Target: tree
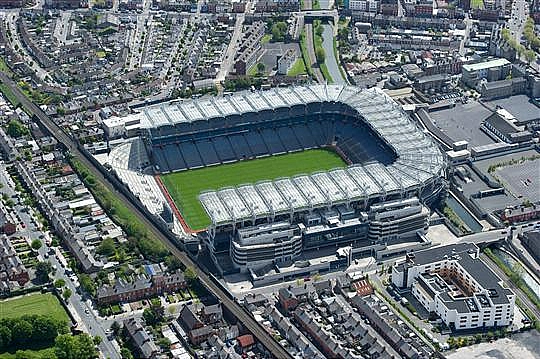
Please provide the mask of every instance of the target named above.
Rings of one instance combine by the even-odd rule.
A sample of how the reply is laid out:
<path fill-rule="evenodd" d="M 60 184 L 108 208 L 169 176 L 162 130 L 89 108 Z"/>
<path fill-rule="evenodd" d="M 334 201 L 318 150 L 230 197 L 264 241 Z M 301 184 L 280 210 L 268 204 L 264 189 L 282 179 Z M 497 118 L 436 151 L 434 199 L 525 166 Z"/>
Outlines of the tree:
<path fill-rule="evenodd" d="M 165 261 L 168 271 L 174 271 L 180 268 L 181 268 L 182 263 L 181 262 L 177 257 L 171 254 L 166 257 Z"/>
<path fill-rule="evenodd" d="M 8 135 L 15 138 L 19 138 L 22 136 L 28 135 L 29 131 L 27 127 L 19 121 L 15 119 L 11 119 L 8 124 L 7 131 Z"/>
<path fill-rule="evenodd" d="M 42 247 L 42 242 L 38 239 L 34 239 L 31 243 L 32 250 L 33 249 L 37 251 L 38 250 Z"/>
<path fill-rule="evenodd" d="M 535 61 L 536 59 L 536 52 L 533 50 L 528 50 L 526 51 L 525 51 L 524 55 L 528 63 L 531 63 Z"/>
<path fill-rule="evenodd" d="M 102 341 L 102 337 L 98 335 L 93 337 L 93 342 L 96 346 L 100 345 Z"/>
<path fill-rule="evenodd" d="M 120 324 L 116 321 L 114 321 L 111 325 L 110 329 L 111 329 L 114 334 L 114 335 L 118 335 L 119 331 L 120 333 L 121 328 Z"/>
<path fill-rule="evenodd" d="M 49 275 L 53 270 L 52 266 L 50 262 L 51 261 L 48 261 L 38 262 L 35 268 L 35 273 L 37 278 L 42 282 L 48 282 L 49 280 Z"/>
<path fill-rule="evenodd" d="M 259 74 L 263 74 L 265 70 L 265 64 L 260 62 L 256 64 L 257 68 L 257 73 Z"/>
<path fill-rule="evenodd" d="M 12 340 L 14 344 L 22 345 L 28 343 L 31 338 L 33 333 L 33 329 L 32 324 L 25 320 L 18 320 L 13 326 L 11 330 L 12 332 Z"/>
<path fill-rule="evenodd" d="M 152 326 L 153 326 L 162 322 L 164 318 L 164 309 L 162 305 L 151 305 L 150 308 L 146 308 L 143 312 L 143 317 L 147 325 Z"/>
<path fill-rule="evenodd" d="M 55 352 L 58 359 L 89 359 L 96 358 L 98 354 L 92 337 L 85 333 L 75 336 L 68 334 L 58 336 L 55 341 Z"/>
<path fill-rule="evenodd" d="M 68 301 L 72 294 L 72 293 L 71 289 L 67 288 L 65 288 L 62 294 L 63 297 L 65 301 Z"/>
<path fill-rule="evenodd" d="M 323 48 L 321 47 L 317 47 L 315 51 L 315 53 L 316 59 L 318 64 L 324 63 L 325 59 L 325 53 Z"/>
<path fill-rule="evenodd" d="M 196 280 L 198 276 L 194 269 L 191 267 L 189 267 L 185 270 L 184 275 L 187 281 L 191 284 L 193 284 Z"/>
<path fill-rule="evenodd" d="M 79 276 L 79 280 L 82 288 L 87 292 L 92 295 L 94 295 L 96 291 L 96 287 L 95 283 L 92 279 L 88 274 L 82 274 Z"/>
<path fill-rule="evenodd" d="M 0 350 L 6 349 L 10 344 L 12 339 L 11 329 L 7 326 L 3 325 L 0 325 Z"/>
<path fill-rule="evenodd" d="M 132 359 L 134 358 L 131 352 L 128 348 L 123 347 L 120 352 L 121 356 L 122 359 Z"/>
<path fill-rule="evenodd" d="M 100 244 L 95 251 L 99 254 L 109 256 L 115 253 L 115 244 L 114 239 L 110 238 L 105 238 Z"/>
<path fill-rule="evenodd" d="M 62 288 L 65 284 L 65 280 L 60 278 L 60 279 L 55 280 L 54 285 L 57 288 Z"/>
<path fill-rule="evenodd" d="M 271 26 L 272 40 L 274 42 L 279 42 L 284 41 L 287 30 L 287 25 L 284 21 L 280 21 L 275 23 Z"/>

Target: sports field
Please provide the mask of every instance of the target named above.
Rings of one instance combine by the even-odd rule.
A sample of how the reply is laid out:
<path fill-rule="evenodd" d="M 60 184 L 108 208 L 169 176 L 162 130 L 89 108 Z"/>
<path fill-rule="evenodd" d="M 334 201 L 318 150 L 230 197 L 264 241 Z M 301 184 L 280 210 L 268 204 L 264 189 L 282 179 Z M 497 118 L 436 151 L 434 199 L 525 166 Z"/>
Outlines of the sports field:
<path fill-rule="evenodd" d="M 235 186 L 247 183 L 254 183 L 258 181 L 275 179 L 281 177 L 289 177 L 300 174 L 309 174 L 321 170 L 327 170 L 338 167 L 345 167 L 345 162 L 335 152 L 323 149 L 315 149 L 305 151 L 244 161 L 163 175 L 161 178 L 168 191 L 187 224 L 194 230 L 204 229 L 211 223 L 198 198 L 199 194 L 206 190 L 216 190 L 228 186 Z"/>
<path fill-rule="evenodd" d="M 0 301 L 0 318 L 15 318 L 26 314 L 31 315 L 43 315 L 50 316 L 56 319 L 63 320 L 69 323 L 70 319 L 62 306 L 54 295 L 50 293 L 34 293 L 27 295 L 8 299 Z"/>

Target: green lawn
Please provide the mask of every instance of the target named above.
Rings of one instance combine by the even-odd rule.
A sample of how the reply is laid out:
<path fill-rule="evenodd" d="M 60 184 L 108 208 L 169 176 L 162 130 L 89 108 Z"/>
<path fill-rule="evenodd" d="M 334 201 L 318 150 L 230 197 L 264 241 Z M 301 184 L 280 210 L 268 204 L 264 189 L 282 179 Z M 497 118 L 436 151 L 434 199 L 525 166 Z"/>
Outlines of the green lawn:
<path fill-rule="evenodd" d="M 306 69 L 303 58 L 298 58 L 289 71 L 288 70 L 287 76 L 294 77 L 300 75 L 306 74 Z"/>
<path fill-rule="evenodd" d="M 471 0 L 471 1 L 470 5 L 472 9 L 478 8 L 480 9 L 484 7 L 483 0 Z"/>
<path fill-rule="evenodd" d="M 14 106 L 18 106 L 20 102 L 18 100 L 13 92 L 10 87 L 3 83 L 0 83 L 0 91 L 9 102 Z"/>
<path fill-rule="evenodd" d="M 50 293 L 34 293 L 24 296 L 0 301 L 0 318 L 13 318 L 21 316 L 25 314 L 45 315 L 69 322 L 69 318 L 63 307 L 61 305 L 56 297 Z"/>
<path fill-rule="evenodd" d="M 320 69 L 323 76 L 329 84 L 331 84 L 333 83 L 333 79 L 329 72 L 329 71 L 325 63 L 321 63 L 319 66 Z"/>
<path fill-rule="evenodd" d="M 304 27 L 300 36 L 300 45 L 302 57 L 303 58 L 307 73 L 310 75 L 312 74 L 312 69 L 308 51 L 307 47 L 306 32 Z"/>
<path fill-rule="evenodd" d="M 261 44 L 265 44 L 269 42 L 270 42 L 271 38 L 272 40 L 272 35 L 270 34 L 266 34 L 262 37 L 261 42 Z"/>
<path fill-rule="evenodd" d="M 204 229 L 210 224 L 210 220 L 198 199 L 198 195 L 205 190 L 216 190 L 228 186 L 234 186 L 246 183 L 254 183 L 261 180 L 269 180 L 281 177 L 288 177 L 304 173 L 312 173 L 319 170 L 327 170 L 338 167 L 342 167 L 346 164 L 336 153 L 323 149 L 314 149 L 305 151 L 245 161 L 164 175 L 162 176 L 162 180 L 188 225 L 195 230 Z"/>

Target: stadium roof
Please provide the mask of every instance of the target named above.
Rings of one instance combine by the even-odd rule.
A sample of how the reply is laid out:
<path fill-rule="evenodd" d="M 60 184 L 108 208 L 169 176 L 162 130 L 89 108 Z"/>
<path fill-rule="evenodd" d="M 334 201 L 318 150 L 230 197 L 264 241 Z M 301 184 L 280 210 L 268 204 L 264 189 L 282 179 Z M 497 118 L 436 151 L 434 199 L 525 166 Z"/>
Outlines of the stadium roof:
<path fill-rule="evenodd" d="M 271 181 L 203 193 L 199 198 L 214 225 L 218 225 L 265 217 L 283 213 L 323 207 L 397 193 L 407 193 L 436 182 L 444 175 L 445 161 L 442 153 L 432 139 L 424 133 L 394 101 L 379 89 L 362 90 L 352 86 L 328 85 L 279 88 L 255 92 L 242 92 L 229 96 L 207 100 L 196 100 L 150 108 L 144 111 L 146 115 L 141 122 L 141 128 L 153 128 L 188 121 L 209 120 L 234 114 L 240 114 L 313 103 L 338 102 L 349 105 L 396 153 L 397 158 L 395 162 L 387 166 L 377 163 L 364 166 L 356 165 L 321 173 Z"/>

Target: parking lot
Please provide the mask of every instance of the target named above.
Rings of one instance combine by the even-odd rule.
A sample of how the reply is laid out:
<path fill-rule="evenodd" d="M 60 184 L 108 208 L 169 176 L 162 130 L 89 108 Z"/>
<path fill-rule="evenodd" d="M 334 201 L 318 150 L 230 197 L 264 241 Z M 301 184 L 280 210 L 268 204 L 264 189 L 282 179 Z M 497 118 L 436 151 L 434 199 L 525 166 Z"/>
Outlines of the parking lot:
<path fill-rule="evenodd" d="M 490 111 L 474 100 L 464 104 L 459 102 L 452 108 L 430 112 L 430 116 L 437 127 L 454 141 L 467 140 L 470 146 L 479 146 L 494 143 L 492 139 L 480 129 L 480 123 L 490 115 Z"/>
<path fill-rule="evenodd" d="M 494 109 L 498 106 L 502 107 L 509 112 L 520 121 L 528 121 L 540 118 L 540 110 L 537 106 L 533 104 L 528 96 L 524 95 L 517 95 L 504 98 L 498 99 L 491 101 L 485 102 L 488 106 Z"/>
<path fill-rule="evenodd" d="M 466 358 L 485 359 L 491 359 L 495 358 L 506 359 L 512 359 L 516 358 L 523 359 L 536 359 L 540 358 L 540 334 L 533 330 L 527 332 L 516 334 L 509 338 L 505 338 L 492 342 L 476 344 L 459 349 L 445 356 L 449 359 L 462 359 Z"/>
<path fill-rule="evenodd" d="M 539 179 L 540 169 L 540 160 L 535 160 L 533 161 L 528 161 L 523 163 L 502 168 L 495 171 L 495 175 L 503 181 L 506 188 L 517 197 L 520 199 L 527 199 L 532 202 L 540 201 L 540 183 Z"/>

